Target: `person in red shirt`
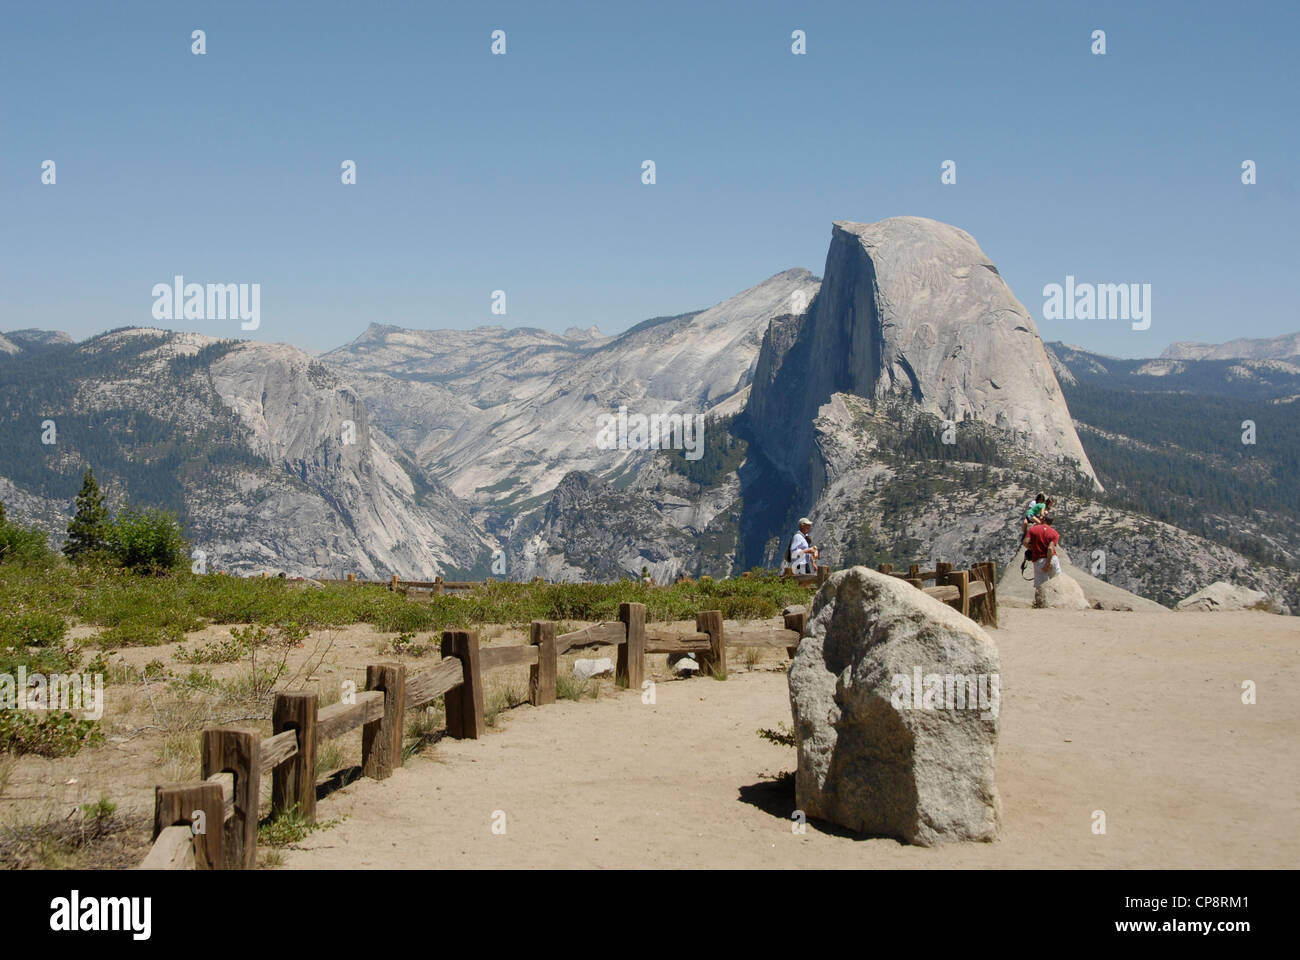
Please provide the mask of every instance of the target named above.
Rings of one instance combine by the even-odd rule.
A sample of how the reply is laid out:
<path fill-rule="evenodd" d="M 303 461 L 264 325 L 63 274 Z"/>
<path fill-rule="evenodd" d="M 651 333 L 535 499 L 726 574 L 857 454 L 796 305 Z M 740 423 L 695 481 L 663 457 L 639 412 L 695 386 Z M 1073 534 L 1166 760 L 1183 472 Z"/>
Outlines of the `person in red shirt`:
<path fill-rule="evenodd" d="M 1027 531 L 1024 542 L 1029 559 L 1033 562 L 1035 589 L 1062 572 L 1056 550 L 1061 535 L 1053 528 L 1053 516 L 1044 513 Z"/>

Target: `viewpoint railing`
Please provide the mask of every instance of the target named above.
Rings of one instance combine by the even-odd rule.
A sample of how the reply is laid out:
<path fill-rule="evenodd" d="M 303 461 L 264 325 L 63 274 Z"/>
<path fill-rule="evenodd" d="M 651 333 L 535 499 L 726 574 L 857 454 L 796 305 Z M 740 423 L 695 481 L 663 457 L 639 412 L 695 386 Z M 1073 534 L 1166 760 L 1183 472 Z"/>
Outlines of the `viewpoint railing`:
<path fill-rule="evenodd" d="M 152 848 L 141 864 L 141 869 L 251 869 L 255 866 L 261 783 L 270 774 L 272 818 L 296 809 L 307 822 L 315 822 L 317 798 L 316 757 L 320 745 L 360 727 L 362 731 L 361 777 L 384 780 L 403 764 L 402 744 L 406 710 L 417 710 L 440 696 L 445 698 L 446 735 L 456 739 L 479 739 L 486 731 L 484 673 L 508 666 L 529 665 L 529 702 L 537 707 L 556 703 L 559 657 L 576 648 L 617 644 L 616 683 L 633 690 L 643 688 L 646 656 L 668 653 L 670 660 L 695 653 L 703 671 L 722 680 L 727 676 L 727 647 L 783 647 L 793 657 L 807 624 L 804 606 L 787 607 L 780 618 L 749 625 L 725 624 L 720 610 L 698 612 L 693 632 L 647 626 L 644 603 L 620 603 L 619 620 L 600 622 L 557 636 L 555 621 L 531 621 L 529 643 L 482 647 L 476 630 L 445 630 L 441 637 L 441 661 L 410 677 L 404 663 L 369 664 L 365 690 L 321 709 L 317 693 L 279 692 L 273 700 L 271 737 L 224 725 L 201 730 L 201 781 L 156 786 Z M 904 575 L 885 563 L 877 570 L 900 578 L 965 614 L 997 626 L 995 563 L 985 562 L 957 572 L 943 562 L 924 572 L 914 563 Z M 400 581 L 396 577 L 384 584 L 395 590 L 438 581 Z M 822 567 L 816 575 L 797 578 L 812 585 L 825 582 L 830 568 Z"/>
<path fill-rule="evenodd" d="M 984 625 L 997 627 L 996 563 L 992 561 L 973 563 L 968 570 L 954 570 L 951 563 L 936 562 L 934 570 L 923 570 L 916 564 L 911 564 L 907 573 L 894 572 L 892 564 L 882 564 L 877 568 L 878 572 L 899 578 Z M 935 587 L 925 587 L 927 582 L 935 582 Z"/>
<path fill-rule="evenodd" d="M 778 620 L 743 626 L 725 626 L 720 610 L 698 612 L 693 633 L 646 627 L 646 607 L 640 603 L 621 603 L 618 621 L 601 622 L 557 636 L 555 621 L 532 621 L 529 644 L 480 647 L 477 630 L 446 630 L 441 635 L 441 662 L 411 677 L 403 663 L 384 663 L 367 666 L 366 689 L 343 701 L 320 709 L 316 693 L 280 692 L 274 698 L 271 737 L 232 727 L 212 727 L 201 731 L 201 781 L 157 786 L 155 793 L 154 843 L 141 869 L 250 869 L 255 867 L 260 790 L 264 776 L 272 776 L 271 817 L 296 809 L 309 822 L 315 821 L 317 796 L 316 758 L 319 745 L 360 727 L 362 731 L 361 776 L 384 780 L 401 764 L 405 713 L 444 696 L 447 737 L 476 740 L 486 732 L 484 674 L 496 668 L 529 665 L 529 703 L 539 707 L 557 702 L 558 657 L 576 648 L 617 644 L 616 682 L 631 689 L 643 688 L 646 655 L 697 656 L 704 671 L 725 680 L 728 646 L 795 647 L 803 633 L 803 608 L 791 608 Z"/>

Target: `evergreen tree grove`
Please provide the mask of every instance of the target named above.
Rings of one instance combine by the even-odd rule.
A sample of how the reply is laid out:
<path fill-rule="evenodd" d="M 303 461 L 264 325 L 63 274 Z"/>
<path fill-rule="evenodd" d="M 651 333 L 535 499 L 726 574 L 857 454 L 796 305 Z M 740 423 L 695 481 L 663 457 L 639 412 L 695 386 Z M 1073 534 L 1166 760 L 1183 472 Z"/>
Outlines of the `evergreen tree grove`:
<path fill-rule="evenodd" d="M 68 538 L 63 548 L 64 553 L 71 561 L 108 549 L 109 515 L 101 492 L 90 468 L 84 474 L 82 489 L 75 499 L 75 514 L 67 528 Z"/>

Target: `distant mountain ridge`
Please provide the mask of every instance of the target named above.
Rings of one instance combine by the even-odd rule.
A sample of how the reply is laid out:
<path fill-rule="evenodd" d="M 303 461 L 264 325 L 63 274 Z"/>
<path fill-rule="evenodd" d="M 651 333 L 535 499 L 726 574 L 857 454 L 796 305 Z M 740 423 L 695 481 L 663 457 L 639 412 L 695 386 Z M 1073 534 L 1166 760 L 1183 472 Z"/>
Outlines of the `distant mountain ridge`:
<path fill-rule="evenodd" d="M 1277 360 L 1300 357 L 1300 332 L 1269 338 L 1240 338 L 1219 344 L 1210 344 L 1188 341 L 1182 341 L 1171 344 L 1161 355 L 1162 359 L 1187 360 L 1224 360 L 1228 359 Z"/>
<path fill-rule="evenodd" d="M 766 325 L 798 299 L 811 300 L 820 284 L 810 271 L 793 268 L 705 310 L 642 322 L 616 337 L 593 340 L 566 339 L 538 331 L 510 331 L 501 339 L 484 338 L 480 332 L 379 330 L 320 357 L 354 382 L 376 420 L 423 469 L 458 495 L 482 507 L 495 506 L 508 526 L 522 503 L 553 490 L 568 471 L 591 471 L 610 477 L 644 459 L 645 451 L 600 449 L 596 444 L 600 416 L 626 405 L 648 413 L 709 413 L 748 388 Z M 395 375 L 423 381 L 402 390 L 391 389 L 388 378 Z"/>
<path fill-rule="evenodd" d="M 613 337 L 574 325 L 561 334 L 529 328 L 427 331 L 374 323 L 350 343 L 317 357 L 283 344 L 230 341 L 142 328 L 112 331 L 74 345 L 65 335 L 20 331 L 0 337 L 0 495 L 12 514 L 61 535 L 83 468 L 92 464 L 114 497 L 178 509 L 196 545 L 224 570 L 363 576 L 609 579 L 649 570 L 660 582 L 683 573 L 727 576 L 755 565 L 778 566 L 794 520 L 807 513 L 831 563 L 1011 561 L 1015 516 L 1037 489 L 1054 490 L 1069 545 L 1109 557 L 1108 581 L 1168 604 L 1219 578 L 1265 590 L 1300 610 L 1300 529 L 1295 401 L 1300 399 L 1300 363 L 1284 360 L 1116 359 L 1041 340 L 1029 314 L 969 233 L 936 221 L 906 216 L 870 224 L 841 221 L 833 225 L 823 278 L 799 267 L 784 271 L 705 310 L 650 318 Z M 688 461 L 682 451 L 605 447 L 597 442 L 600 420 L 624 406 L 633 412 L 706 416 L 702 460 Z M 58 424 L 59 443 L 43 447 L 33 426 L 50 417 Z M 1258 425 L 1258 444 L 1239 442 L 1246 419 Z"/>
<path fill-rule="evenodd" d="M 11 501 L 60 540 L 83 469 L 92 466 L 115 506 L 126 501 L 171 509 L 180 514 L 194 546 L 212 568 L 241 572 L 278 570 L 315 576 L 424 574 L 482 569 L 493 544 L 453 496 L 406 465 L 393 442 L 372 426 L 358 395 L 322 363 L 288 345 L 229 341 L 146 328 L 129 328 L 0 359 L 0 474 Z M 41 423 L 54 424 L 53 443 L 43 443 Z"/>

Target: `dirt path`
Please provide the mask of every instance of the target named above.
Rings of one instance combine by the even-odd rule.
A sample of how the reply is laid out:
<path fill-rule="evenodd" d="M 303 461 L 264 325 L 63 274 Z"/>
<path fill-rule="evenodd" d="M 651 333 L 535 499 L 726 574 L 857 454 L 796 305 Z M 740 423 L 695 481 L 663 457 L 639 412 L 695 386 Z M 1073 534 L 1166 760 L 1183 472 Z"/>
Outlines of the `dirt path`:
<path fill-rule="evenodd" d="M 320 818 L 346 818 L 285 854 L 288 868 L 595 867 L 1295 867 L 1300 864 L 1300 657 L 1300 620 L 1257 613 L 1209 614 L 1090 611 L 1064 613 L 1007 609 L 995 637 L 1003 658 L 1002 736 L 997 764 L 1005 827 L 1000 842 L 922 849 L 883 839 L 857 839 L 811 823 L 803 836 L 791 831 L 792 792 L 771 777 L 793 767 L 793 750 L 762 741 L 754 731 L 790 720 L 785 673 L 737 668 L 725 683 L 699 678 L 658 684 L 653 706 L 631 692 L 595 701 L 513 710 L 480 742 L 442 740 L 384 782 L 359 781 L 321 802 Z M 1241 704 L 1241 681 L 1257 683 L 1258 704 Z M 1095 810 L 1106 812 L 1106 835 L 1091 832 Z M 498 811 L 504 812 L 505 834 L 491 830 Z"/>

